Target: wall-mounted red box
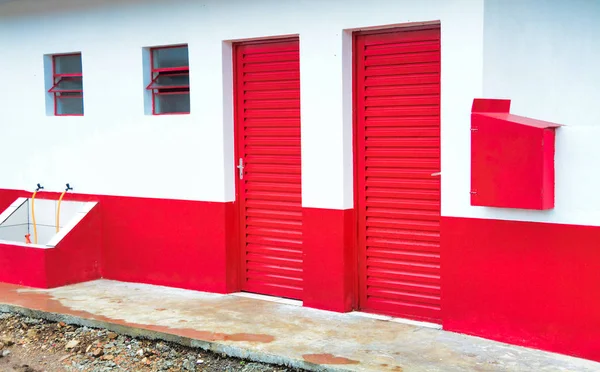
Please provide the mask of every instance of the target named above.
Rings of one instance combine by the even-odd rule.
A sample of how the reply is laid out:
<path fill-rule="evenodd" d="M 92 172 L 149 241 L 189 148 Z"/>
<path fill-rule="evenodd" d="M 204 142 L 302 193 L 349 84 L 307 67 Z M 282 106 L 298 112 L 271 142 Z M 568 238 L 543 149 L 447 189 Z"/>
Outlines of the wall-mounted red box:
<path fill-rule="evenodd" d="M 554 208 L 554 196 L 555 176 L 554 165 L 555 143 L 555 131 L 559 124 L 547 122 L 510 114 L 510 100 L 490 99 L 475 99 L 472 106 L 471 123 L 471 205 L 488 207 L 545 210 Z"/>

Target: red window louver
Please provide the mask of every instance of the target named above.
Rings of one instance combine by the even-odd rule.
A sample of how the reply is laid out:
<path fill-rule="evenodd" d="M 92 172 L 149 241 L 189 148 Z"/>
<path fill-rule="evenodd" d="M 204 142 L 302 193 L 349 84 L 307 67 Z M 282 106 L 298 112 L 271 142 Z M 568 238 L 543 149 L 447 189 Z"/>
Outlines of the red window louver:
<path fill-rule="evenodd" d="M 83 88 L 82 61 L 80 52 L 73 54 L 52 55 L 53 81 L 53 86 L 47 91 L 53 94 L 54 98 L 54 116 L 83 116 Z"/>
<path fill-rule="evenodd" d="M 178 45 L 176 46 L 160 47 L 150 49 L 151 63 L 151 83 L 145 88 L 152 92 L 152 111 L 153 115 L 177 114 L 190 114 L 190 85 L 189 58 L 187 45 Z"/>

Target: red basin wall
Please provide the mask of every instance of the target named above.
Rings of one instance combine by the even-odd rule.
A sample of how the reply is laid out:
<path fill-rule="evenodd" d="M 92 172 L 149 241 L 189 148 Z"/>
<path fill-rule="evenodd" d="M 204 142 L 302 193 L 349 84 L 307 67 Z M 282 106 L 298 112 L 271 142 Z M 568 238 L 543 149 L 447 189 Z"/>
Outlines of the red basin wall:
<path fill-rule="evenodd" d="M 31 248 L 20 246 L 5 244 L 0 244 L 0 282 L 15 284 L 39 288 L 48 288 L 45 259 L 46 257 L 46 250 L 37 248 Z"/>
<path fill-rule="evenodd" d="M 53 248 L 44 249 L 8 244 L 0 244 L 0 281 L 8 283 L 40 288 L 50 288 L 92 280 L 100 278 L 101 254 L 102 243 L 101 238 L 101 214 L 97 204 L 67 235 Z M 9 206 L 21 195 L 16 195 L 9 203 L 4 202 L 5 208 Z"/>

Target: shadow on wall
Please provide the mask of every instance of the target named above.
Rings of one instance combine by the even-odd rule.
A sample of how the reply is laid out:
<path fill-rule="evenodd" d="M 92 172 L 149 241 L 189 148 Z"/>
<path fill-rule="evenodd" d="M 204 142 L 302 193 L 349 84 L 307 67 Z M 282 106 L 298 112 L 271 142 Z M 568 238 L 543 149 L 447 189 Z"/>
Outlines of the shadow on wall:
<path fill-rule="evenodd" d="M 163 0 L 144 0 L 143 2 L 138 0 L 114 0 L 92 1 L 60 0 L 0 0 L 0 18 L 9 18 L 39 16 L 46 14 L 79 12 L 88 10 L 101 11 L 106 8 L 111 13 L 118 12 L 129 7 L 137 6 L 158 7 L 168 7 L 170 2 L 166 2 Z"/>

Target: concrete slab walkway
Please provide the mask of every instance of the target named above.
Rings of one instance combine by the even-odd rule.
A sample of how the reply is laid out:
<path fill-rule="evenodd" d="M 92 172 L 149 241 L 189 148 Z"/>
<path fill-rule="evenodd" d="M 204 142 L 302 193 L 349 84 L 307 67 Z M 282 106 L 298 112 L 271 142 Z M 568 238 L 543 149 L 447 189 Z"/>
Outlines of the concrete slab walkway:
<path fill-rule="evenodd" d="M 438 330 L 367 318 L 353 314 L 340 314 L 309 309 L 287 304 L 229 295 L 220 295 L 138 284 L 100 280 L 49 290 L 39 290 L 0 283 L 0 312 L 14 311 L 27 315 L 95 327 L 102 327 L 128 335 L 163 339 L 257 361 L 283 364 L 318 371 L 324 370 L 373 371 L 536 371 L 600 371 L 600 363 L 495 342 L 478 338 Z"/>

